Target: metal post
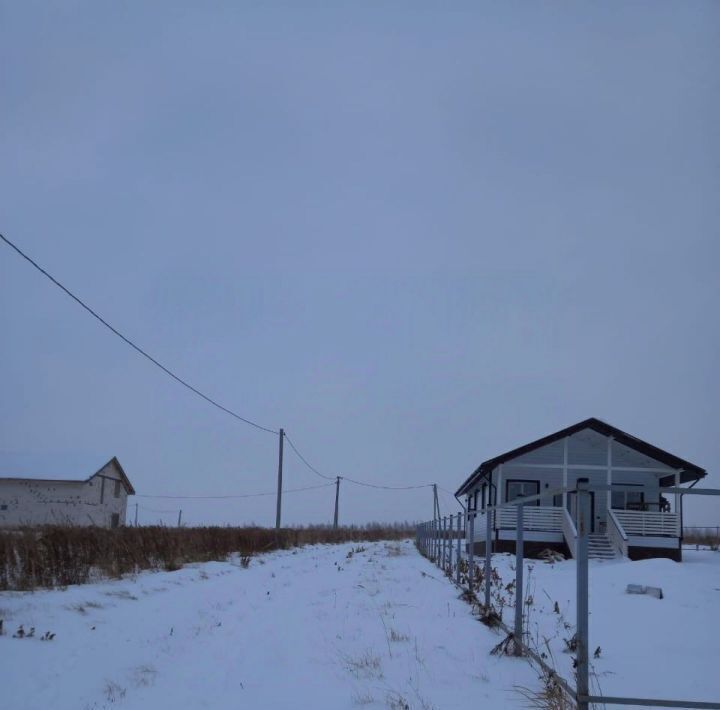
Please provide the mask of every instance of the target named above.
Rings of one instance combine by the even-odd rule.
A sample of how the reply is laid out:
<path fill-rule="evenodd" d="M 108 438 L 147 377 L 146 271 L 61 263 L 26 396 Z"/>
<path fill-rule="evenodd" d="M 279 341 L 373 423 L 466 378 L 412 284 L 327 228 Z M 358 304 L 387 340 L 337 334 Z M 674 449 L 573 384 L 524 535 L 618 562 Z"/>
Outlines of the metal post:
<path fill-rule="evenodd" d="M 462 540 L 461 529 L 461 519 L 462 521 L 461 513 L 458 512 L 457 517 L 457 535 L 456 558 L 456 581 L 459 586 L 460 580 L 461 568 L 460 564 L 461 558 L 461 544 Z"/>
<path fill-rule="evenodd" d="M 178 521 L 177 526 L 179 527 L 181 526 L 182 514 L 182 509 L 180 509 L 179 512 L 178 517 Z"/>
<path fill-rule="evenodd" d="M 338 528 L 338 520 L 339 498 L 340 476 L 337 476 L 336 481 L 336 491 L 335 502 L 334 517 L 334 521 L 333 528 L 336 529 Z"/>
<path fill-rule="evenodd" d="M 280 428 L 279 433 L 279 448 L 278 471 L 277 493 L 276 516 L 276 530 L 280 530 L 281 524 L 282 488 L 283 460 L 284 429 Z"/>
<path fill-rule="evenodd" d="M 472 592 L 473 587 L 474 565 L 474 522 L 475 512 L 468 512 L 469 532 L 468 563 L 468 589 Z"/>
<path fill-rule="evenodd" d="M 489 611 L 491 607 L 490 598 L 491 600 L 491 559 L 493 542 L 492 538 L 493 534 L 493 520 L 494 510 L 486 509 L 486 529 L 485 552 L 485 567 L 484 571 L 485 581 L 485 603 L 486 611 Z"/>
<path fill-rule="evenodd" d="M 134 526 L 137 527 L 138 523 L 138 503 L 135 503 L 135 509 Z"/>
<path fill-rule="evenodd" d="M 442 521 L 440 528 L 440 537 L 442 548 L 440 555 L 440 569 L 443 570 L 445 569 L 445 561 L 447 558 L 447 519 L 443 514 Z"/>
<path fill-rule="evenodd" d="M 449 525 L 448 548 L 448 569 L 450 573 L 452 573 L 453 565 L 453 552 L 454 530 L 454 516 L 450 514 L 449 519 Z"/>
<path fill-rule="evenodd" d="M 523 503 L 516 507 L 517 514 L 516 531 L 516 560 L 515 619 L 514 630 L 515 646 L 514 651 L 516 656 L 522 655 L 522 629 L 524 597 L 523 592 L 523 570 L 524 548 L 524 526 Z"/>
<path fill-rule="evenodd" d="M 589 629 L 588 614 L 588 537 L 590 525 L 590 496 L 588 492 L 589 482 L 588 478 L 579 478 L 576 483 L 577 489 L 577 558 L 576 562 L 577 576 L 576 602 L 577 612 L 576 626 L 577 630 L 577 671 L 577 692 L 578 710 L 588 710 L 589 705 L 588 701 L 582 699 L 589 695 L 589 667 L 588 652 L 589 642 L 588 633 Z"/>

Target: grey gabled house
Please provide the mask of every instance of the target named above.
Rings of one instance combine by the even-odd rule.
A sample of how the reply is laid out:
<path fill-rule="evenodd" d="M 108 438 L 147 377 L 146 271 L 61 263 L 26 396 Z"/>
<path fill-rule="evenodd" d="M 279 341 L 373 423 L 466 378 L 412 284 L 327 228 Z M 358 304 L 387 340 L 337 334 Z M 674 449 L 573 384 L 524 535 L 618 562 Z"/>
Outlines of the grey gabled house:
<path fill-rule="evenodd" d="M 588 478 L 591 484 L 623 485 L 623 490 L 592 493 L 591 532 L 591 555 L 597 557 L 625 556 L 634 559 L 649 557 L 668 557 L 680 562 L 682 534 L 682 495 L 661 496 L 658 488 L 694 484 L 707 474 L 704 469 L 595 418 L 590 418 L 490 459 L 479 465 L 455 493 L 457 497 L 465 500 L 470 515 L 474 515 L 474 549 L 479 552 L 484 550 L 487 526 L 486 508 L 524 496 L 541 495 L 541 499 L 524 507 L 524 536 L 526 552 L 531 555 L 547 547 L 574 556 L 576 533 L 575 493 L 566 493 L 552 495 L 551 491 L 574 486 L 578 478 Z M 495 551 L 515 551 L 516 509 L 509 506 L 493 513 L 490 526 Z"/>

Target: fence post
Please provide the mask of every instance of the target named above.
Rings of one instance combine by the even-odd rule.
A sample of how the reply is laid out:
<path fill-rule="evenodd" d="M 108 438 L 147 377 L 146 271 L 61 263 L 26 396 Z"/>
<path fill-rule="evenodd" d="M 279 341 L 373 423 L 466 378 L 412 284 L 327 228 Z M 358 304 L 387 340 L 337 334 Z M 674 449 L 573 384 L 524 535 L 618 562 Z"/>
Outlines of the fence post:
<path fill-rule="evenodd" d="M 441 570 L 445 570 L 446 565 L 447 553 L 447 517 L 443 515 L 442 522 L 442 547 L 441 566 Z"/>
<path fill-rule="evenodd" d="M 475 513 L 468 511 L 469 533 L 468 562 L 468 589 L 472 592 L 473 587 L 474 565 L 474 521 Z"/>
<path fill-rule="evenodd" d="M 456 581 L 458 585 L 460 585 L 461 575 L 461 568 L 460 564 L 461 558 L 461 544 L 462 540 L 461 517 L 461 513 L 458 512 L 457 517 L 457 526 L 458 530 L 457 535 L 456 558 Z"/>
<path fill-rule="evenodd" d="M 449 525 L 448 548 L 448 571 L 450 575 L 452 575 L 453 557 L 454 524 L 454 516 L 450 514 L 449 519 Z"/>
<path fill-rule="evenodd" d="M 523 504 L 519 504 L 516 508 L 516 514 L 517 518 L 516 527 L 516 590 L 514 636 L 515 642 L 514 647 L 514 652 L 516 656 L 522 655 L 522 624 L 524 595 L 523 594 L 523 570 L 524 548 L 524 525 Z"/>
<path fill-rule="evenodd" d="M 589 695 L 588 625 L 588 537 L 591 513 L 590 509 L 589 482 L 588 478 L 579 478 L 576 483 L 577 513 L 577 559 L 576 563 L 577 575 L 576 603 L 577 611 L 576 625 L 577 629 L 577 654 L 576 658 L 577 674 L 576 685 L 578 710 L 588 710 L 589 706 L 588 701 L 583 699 Z"/>
<path fill-rule="evenodd" d="M 485 602 L 486 612 L 490 611 L 491 586 L 491 559 L 493 542 L 492 538 L 493 526 L 493 516 L 496 512 L 486 507 L 486 529 L 485 552 Z"/>

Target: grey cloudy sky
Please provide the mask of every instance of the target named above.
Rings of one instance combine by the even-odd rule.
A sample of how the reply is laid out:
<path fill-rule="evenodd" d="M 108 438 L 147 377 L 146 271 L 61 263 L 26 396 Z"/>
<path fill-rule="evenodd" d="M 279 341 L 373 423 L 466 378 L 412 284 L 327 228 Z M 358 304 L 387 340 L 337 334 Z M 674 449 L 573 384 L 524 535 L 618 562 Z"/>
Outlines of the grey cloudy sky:
<path fill-rule="evenodd" d="M 708 484 L 719 486 L 720 236 L 720 5 L 712 1 L 592 3 L 0 3 L 0 222 L 2 231 L 123 331 L 204 391 L 265 426 L 285 427 L 305 455 L 323 472 L 398 485 L 436 481 L 452 491 L 481 460 L 593 415 L 709 469 Z M 207 495 L 272 491 L 276 473 L 276 439 L 213 410 L 140 359 L 13 253 L 0 244 L 0 373 L 0 451 L 119 457 L 139 493 Z M 348 522 L 425 518 L 432 511 L 429 491 L 385 492 L 344 485 L 340 517 Z M 273 498 L 181 503 L 187 521 L 274 523 Z M 327 522 L 333 510 L 330 488 L 286 496 L 285 519 L 288 523 Z M 323 483 L 287 452 L 286 486 Z M 719 504 L 690 503 L 694 522 L 720 524 Z M 147 509 L 175 510 L 176 501 L 140 500 Z"/>

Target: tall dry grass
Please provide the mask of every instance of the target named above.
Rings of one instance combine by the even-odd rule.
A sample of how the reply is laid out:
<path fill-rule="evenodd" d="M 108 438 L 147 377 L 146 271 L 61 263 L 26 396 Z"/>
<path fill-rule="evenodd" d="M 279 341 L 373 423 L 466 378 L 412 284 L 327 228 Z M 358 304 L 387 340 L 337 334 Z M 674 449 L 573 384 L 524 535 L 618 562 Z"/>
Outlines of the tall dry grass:
<path fill-rule="evenodd" d="M 683 532 L 683 544 L 691 544 L 707 546 L 715 550 L 720 549 L 720 527 L 694 527 L 692 528 L 685 528 Z"/>
<path fill-rule="evenodd" d="M 403 539 L 414 534 L 414 528 L 404 524 L 389 525 L 372 524 L 365 526 L 342 527 L 336 530 L 329 527 L 284 528 L 277 532 L 273 529 L 254 527 L 194 527 L 172 528 L 156 526 L 140 527 L 124 527 L 112 530 L 89 527 L 48 526 L 0 531 L 0 590 L 27 590 L 87 583 L 94 580 L 152 569 L 174 570 L 189 562 L 222 561 L 235 552 L 245 557 L 277 549 L 285 549 L 309 544 L 353 542 Z"/>

